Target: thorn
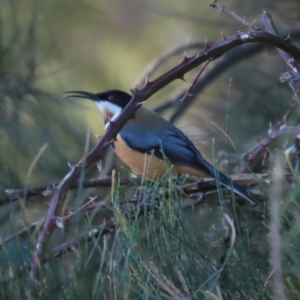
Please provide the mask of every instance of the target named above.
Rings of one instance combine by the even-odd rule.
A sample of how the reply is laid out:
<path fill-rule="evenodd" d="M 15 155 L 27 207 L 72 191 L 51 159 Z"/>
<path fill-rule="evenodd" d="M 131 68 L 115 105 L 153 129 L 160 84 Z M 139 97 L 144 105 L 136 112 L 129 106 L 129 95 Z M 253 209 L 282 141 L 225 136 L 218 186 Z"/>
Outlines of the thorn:
<path fill-rule="evenodd" d="M 110 118 L 108 122 L 109 122 L 109 127 L 113 128 L 115 126 L 116 122 L 111 120 Z"/>
<path fill-rule="evenodd" d="M 143 87 L 149 87 L 154 83 L 147 78 L 149 77 L 146 77 L 145 82 L 145 86 Z"/>
<path fill-rule="evenodd" d="M 262 164 L 264 165 L 269 156 L 269 153 L 268 152 L 264 152 L 263 157 Z"/>
<path fill-rule="evenodd" d="M 211 48 L 207 41 L 207 39 L 205 39 L 205 50 L 207 50 Z"/>
<path fill-rule="evenodd" d="M 187 82 L 184 77 L 184 73 L 183 75 L 180 75 L 176 78 L 182 80 L 185 82 Z"/>
<path fill-rule="evenodd" d="M 56 218 L 55 221 L 56 226 L 61 229 L 65 228 L 64 227 L 64 225 L 62 221 L 61 222 L 61 218 Z"/>
<path fill-rule="evenodd" d="M 42 196 L 47 197 L 52 196 L 53 192 L 53 189 L 48 188 L 44 190 L 41 194 Z"/>
<path fill-rule="evenodd" d="M 290 32 L 284 40 L 290 44 L 291 44 L 291 41 Z"/>
<path fill-rule="evenodd" d="M 187 63 L 185 62 L 189 61 L 189 59 L 186 54 L 186 52 L 184 52 L 183 59 L 182 63 Z"/>
<path fill-rule="evenodd" d="M 67 163 L 70 169 L 72 170 L 74 166 L 69 162 Z"/>
<path fill-rule="evenodd" d="M 227 39 L 223 32 L 221 30 L 221 34 L 223 41 L 226 41 Z"/>
<path fill-rule="evenodd" d="M 279 125 L 279 130 L 281 130 L 286 127 L 286 115 L 284 115 L 281 122 L 279 123 L 280 127 Z"/>
<path fill-rule="evenodd" d="M 129 119 L 136 120 L 137 119 L 135 114 L 133 114 L 133 116 Z"/>
<path fill-rule="evenodd" d="M 268 133 L 268 137 L 270 137 L 274 132 L 274 130 L 271 122 L 269 122 L 269 129 L 267 135 Z"/>
<path fill-rule="evenodd" d="M 87 201 L 91 202 L 91 204 L 96 202 L 96 201 L 98 197 L 96 196 L 91 197 L 93 196 L 91 196 L 87 198 L 90 199 Z"/>
<path fill-rule="evenodd" d="M 268 132 L 268 136 L 270 140 L 274 139 L 275 137 L 275 132 L 273 130 L 269 130 Z M 266 147 L 266 145 L 261 145 L 264 147 Z"/>
<path fill-rule="evenodd" d="M 135 88 L 131 88 L 130 91 L 132 94 L 134 96 L 138 94 L 139 94 L 139 89 L 138 91 L 137 87 L 133 87 Z"/>

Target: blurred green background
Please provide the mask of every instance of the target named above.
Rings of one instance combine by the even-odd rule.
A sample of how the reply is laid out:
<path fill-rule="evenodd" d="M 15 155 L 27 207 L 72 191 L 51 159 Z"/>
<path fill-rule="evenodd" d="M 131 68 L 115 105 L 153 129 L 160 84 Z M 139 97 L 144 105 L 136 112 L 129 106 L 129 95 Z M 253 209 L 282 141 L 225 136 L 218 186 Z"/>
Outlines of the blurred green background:
<path fill-rule="evenodd" d="M 84 90 L 95 92 L 112 88 L 128 90 L 135 85 L 148 64 L 166 51 L 182 44 L 208 41 L 213 43 L 221 40 L 221 30 L 227 37 L 239 31 L 247 31 L 246 27 L 230 17 L 210 8 L 210 1 L 197 1 L 193 0 L 171 1 L 164 0 L 156 1 L 126 0 L 98 1 L 79 0 L 75 1 L 1 0 L 0 29 L 0 70 L 1 126 L 0 185 L 2 193 L 4 189 L 52 182 L 61 178 L 68 170 L 67 162 L 74 164 L 81 158 L 84 150 L 87 131 L 91 129 L 90 149 L 97 141 L 95 134 L 101 135 L 103 131 L 102 119 L 96 107 L 89 101 L 59 98 L 63 92 L 70 90 Z M 275 123 L 282 115 L 293 95 L 287 84 L 279 84 L 278 76 L 287 69 L 277 52 L 266 46 L 264 51 L 229 68 L 203 89 L 192 106 L 176 121 L 176 125 L 183 129 L 210 160 L 212 145 L 212 138 L 216 137 L 217 150 L 223 149 L 226 138 L 211 122 L 225 129 L 226 125 L 228 99 L 230 93 L 229 120 L 229 133 L 240 151 L 246 150 L 255 142 L 257 137 L 266 135 L 269 122 Z M 263 10 L 270 11 L 279 30 L 296 30 L 299 26 L 300 3 L 296 0 L 282 1 L 246 1 L 226 1 L 222 3 L 251 22 L 256 19 L 256 25 L 263 27 L 260 18 Z M 179 88 L 188 87 L 198 70 L 195 70 L 186 76 L 188 83 L 178 80 L 152 97 L 145 105 L 152 107 Z M 183 52 L 164 64 L 151 76 L 150 80 L 181 61 Z M 44 144 L 48 145 L 41 157 L 36 156 Z M 219 63 L 217 59 L 208 66 L 207 71 Z M 167 117 L 172 115 L 173 108 L 163 113 Z M 33 169 L 29 171 L 35 157 L 37 161 Z M 187 50 L 188 56 L 198 50 Z"/>

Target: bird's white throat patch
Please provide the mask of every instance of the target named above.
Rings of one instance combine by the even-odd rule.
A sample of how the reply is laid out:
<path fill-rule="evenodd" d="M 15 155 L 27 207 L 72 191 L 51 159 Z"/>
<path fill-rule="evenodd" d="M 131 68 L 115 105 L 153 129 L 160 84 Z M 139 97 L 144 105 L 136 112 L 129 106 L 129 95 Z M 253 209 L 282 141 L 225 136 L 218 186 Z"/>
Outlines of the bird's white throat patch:
<path fill-rule="evenodd" d="M 121 106 L 120 108 L 119 106 L 107 101 L 100 101 L 102 100 L 95 102 L 97 106 L 101 112 L 104 118 L 105 124 L 105 130 L 107 130 L 109 125 L 109 121 L 114 121 L 120 114 L 122 110 Z"/>

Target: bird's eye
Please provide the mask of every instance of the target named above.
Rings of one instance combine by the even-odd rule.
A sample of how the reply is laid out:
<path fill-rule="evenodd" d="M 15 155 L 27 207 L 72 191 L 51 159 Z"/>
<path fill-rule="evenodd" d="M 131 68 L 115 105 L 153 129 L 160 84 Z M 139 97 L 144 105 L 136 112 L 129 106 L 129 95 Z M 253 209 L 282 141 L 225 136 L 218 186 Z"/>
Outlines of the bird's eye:
<path fill-rule="evenodd" d="M 114 101 L 115 100 L 115 96 L 113 95 L 109 95 L 108 98 L 109 101 Z"/>

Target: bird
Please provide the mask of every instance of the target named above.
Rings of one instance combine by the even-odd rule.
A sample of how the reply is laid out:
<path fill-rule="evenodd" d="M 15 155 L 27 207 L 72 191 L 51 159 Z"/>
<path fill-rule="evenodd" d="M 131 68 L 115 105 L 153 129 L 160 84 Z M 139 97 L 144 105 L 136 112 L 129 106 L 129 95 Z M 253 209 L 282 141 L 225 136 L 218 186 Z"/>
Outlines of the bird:
<path fill-rule="evenodd" d="M 220 185 L 230 190 L 232 189 L 235 193 L 251 203 L 255 205 L 255 200 L 248 192 L 245 188 L 236 183 L 231 181 L 228 176 L 219 171 L 205 159 L 187 136 L 179 129 L 171 123 L 153 111 L 148 109 L 141 105 L 135 112 L 134 117 L 130 118 L 120 131 L 113 142 L 113 148 L 118 157 L 135 172 L 138 174 L 146 176 L 147 179 L 154 180 L 165 175 L 167 170 L 171 170 L 180 175 L 183 174 L 200 177 L 211 177 L 219 181 Z M 103 92 L 95 93 L 83 91 L 72 91 L 66 92 L 66 97 L 81 98 L 92 100 L 98 107 L 104 118 L 105 130 L 108 130 L 111 122 L 116 120 L 123 110 L 131 100 L 132 96 L 128 93 L 121 90 L 112 89 Z"/>

